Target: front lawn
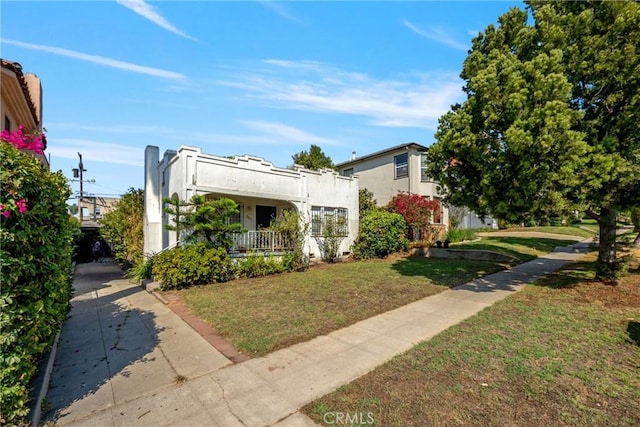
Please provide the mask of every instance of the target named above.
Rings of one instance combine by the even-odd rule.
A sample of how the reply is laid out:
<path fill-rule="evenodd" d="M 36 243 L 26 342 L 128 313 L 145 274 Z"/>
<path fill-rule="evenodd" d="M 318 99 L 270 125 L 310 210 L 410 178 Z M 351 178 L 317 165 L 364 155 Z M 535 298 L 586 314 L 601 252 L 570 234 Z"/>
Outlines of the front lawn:
<path fill-rule="evenodd" d="M 305 272 L 282 274 L 253 279 L 237 280 L 225 283 L 194 287 L 179 291 L 179 295 L 185 302 L 193 313 L 205 320 L 241 351 L 258 356 L 316 337 L 442 291 L 448 288 L 503 269 L 502 265 L 492 262 L 429 259 L 417 257 L 392 257 L 382 260 L 351 262 L 315 266 Z"/>
<path fill-rule="evenodd" d="M 480 238 L 480 240 L 451 244 L 450 248 L 461 249 L 490 250 L 507 254 L 515 257 L 522 262 L 529 261 L 547 253 L 552 252 L 556 246 L 567 246 L 582 239 L 578 237 L 573 240 L 563 240 L 550 238 L 534 237 L 489 236 Z"/>
<path fill-rule="evenodd" d="M 533 227 L 517 228 L 506 230 L 507 231 L 524 231 L 539 232 L 565 235 L 576 236 L 580 238 L 586 238 L 593 237 L 597 230 L 591 231 L 584 229 L 578 224 L 570 226 L 545 226 Z"/>
<path fill-rule="evenodd" d="M 374 425 L 391 426 L 460 425 L 487 426 L 521 425 L 534 426 L 565 425 L 625 426 L 640 425 L 640 275 L 636 262 L 633 274 L 623 278 L 621 286 L 613 287 L 592 281 L 595 255 L 549 276 L 484 310 L 477 315 L 449 329 L 355 381 L 304 407 L 302 411 L 318 422 L 333 421 L 336 414 L 361 414 L 364 420 L 374 420 Z"/>

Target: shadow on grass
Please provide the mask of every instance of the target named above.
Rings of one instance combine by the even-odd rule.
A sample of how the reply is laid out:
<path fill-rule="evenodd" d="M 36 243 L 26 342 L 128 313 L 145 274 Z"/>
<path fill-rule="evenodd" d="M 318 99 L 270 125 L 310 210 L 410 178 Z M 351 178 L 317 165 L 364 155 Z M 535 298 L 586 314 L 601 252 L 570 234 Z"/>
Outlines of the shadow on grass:
<path fill-rule="evenodd" d="M 631 341 L 635 343 L 636 345 L 640 346 L 640 322 L 632 321 L 631 320 L 628 324 L 627 329 L 628 334 Z"/>
<path fill-rule="evenodd" d="M 438 285 L 453 287 L 498 271 L 504 270 L 505 266 L 497 262 L 468 260 L 446 259 L 437 259 L 421 257 L 416 256 L 404 258 L 397 261 L 392 265 L 392 269 L 404 276 L 419 277 L 423 277 Z"/>
<path fill-rule="evenodd" d="M 553 289 L 570 289 L 583 282 L 592 280 L 595 274 L 595 261 L 577 261 L 565 268 L 547 275 L 534 283 L 535 286 L 541 286 Z"/>
<path fill-rule="evenodd" d="M 536 255 L 519 250 L 518 247 L 522 247 L 525 251 L 529 248 L 538 252 L 545 253 L 551 252 L 558 246 L 567 246 L 573 243 L 571 240 L 555 239 L 535 237 L 501 237 L 484 237 L 481 241 L 458 244 L 451 246 L 457 249 L 475 249 L 488 250 L 500 252 L 514 256 L 523 261 L 528 261 L 536 258 Z M 575 241 L 580 240 L 576 237 Z"/>

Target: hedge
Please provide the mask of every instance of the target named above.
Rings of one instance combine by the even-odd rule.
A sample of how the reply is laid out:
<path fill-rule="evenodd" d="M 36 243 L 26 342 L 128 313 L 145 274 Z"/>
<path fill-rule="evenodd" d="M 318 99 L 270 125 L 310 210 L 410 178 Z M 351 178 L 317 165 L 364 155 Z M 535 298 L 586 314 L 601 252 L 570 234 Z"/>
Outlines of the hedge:
<path fill-rule="evenodd" d="M 72 223 L 67 212 L 66 201 L 71 193 L 66 179 L 61 172 L 52 173 L 35 158 L 18 150 L 3 140 L 0 144 L 0 370 L 0 424 L 22 425 L 29 411 L 29 385 L 36 372 L 39 360 L 49 349 L 68 312 L 72 289 L 72 238 L 78 226 Z"/>

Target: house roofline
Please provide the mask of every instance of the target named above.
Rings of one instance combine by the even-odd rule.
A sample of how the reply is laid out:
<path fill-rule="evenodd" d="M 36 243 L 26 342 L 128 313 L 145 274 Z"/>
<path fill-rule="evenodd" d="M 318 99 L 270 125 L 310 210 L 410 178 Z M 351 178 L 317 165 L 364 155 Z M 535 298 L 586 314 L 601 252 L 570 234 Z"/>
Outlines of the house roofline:
<path fill-rule="evenodd" d="M 18 82 L 21 87 L 25 100 L 37 127 L 41 125 L 35 104 L 31 95 L 31 92 L 25 79 L 21 64 L 17 62 L 4 59 L 0 57 L 0 63 L 2 67 L 14 73 Z"/>
<path fill-rule="evenodd" d="M 335 164 L 336 169 L 340 168 L 361 162 L 361 161 L 366 160 L 393 152 L 404 148 L 404 149 L 415 148 L 420 151 L 426 151 L 427 147 L 417 143 L 413 142 L 409 142 L 407 143 L 401 144 L 385 149 L 356 158 L 356 159 Z"/>

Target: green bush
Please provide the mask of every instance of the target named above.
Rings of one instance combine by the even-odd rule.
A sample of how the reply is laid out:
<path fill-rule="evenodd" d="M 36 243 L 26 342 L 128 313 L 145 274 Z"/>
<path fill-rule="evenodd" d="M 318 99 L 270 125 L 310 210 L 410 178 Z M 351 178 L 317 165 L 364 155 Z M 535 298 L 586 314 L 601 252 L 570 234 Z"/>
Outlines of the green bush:
<path fill-rule="evenodd" d="M 226 251 L 222 248 L 214 248 L 202 242 L 177 247 L 158 254 L 154 257 L 152 270 L 156 281 L 160 284 L 162 289 L 174 289 L 216 282 L 226 282 L 234 276 L 234 268 Z"/>
<path fill-rule="evenodd" d="M 153 274 L 153 258 L 148 259 L 137 262 L 127 271 L 126 276 L 128 278 L 135 282 L 140 282 L 145 279 L 150 279 Z"/>
<path fill-rule="evenodd" d="M 248 278 L 266 276 L 268 275 L 290 271 L 288 263 L 282 261 L 270 256 L 265 256 L 257 254 L 251 254 L 243 259 L 241 259 L 237 262 L 235 271 L 238 277 L 243 277 Z"/>
<path fill-rule="evenodd" d="M 122 265 L 129 266 L 137 264 L 143 261 L 143 221 L 144 199 L 144 191 L 140 189 L 129 188 L 127 192 L 124 194 L 111 211 L 106 213 L 99 221 L 102 226 L 100 233 L 110 244 L 113 250 L 114 258 Z"/>
<path fill-rule="evenodd" d="M 395 252 L 406 251 L 409 246 L 409 242 L 405 234 L 407 227 L 404 218 L 399 214 L 382 211 L 370 211 L 361 219 L 358 239 L 355 243 L 353 249 L 353 256 L 358 259 L 364 259 L 377 257 L 381 258 Z"/>
<path fill-rule="evenodd" d="M 29 410 L 29 385 L 36 372 L 39 360 L 50 347 L 69 310 L 69 303 L 72 293 L 72 242 L 78 226 L 70 221 L 66 204 L 70 191 L 66 179 L 61 172 L 52 173 L 35 158 L 17 150 L 8 143 L 0 142 L 0 226 L 0 418 L 2 422 L 11 425 L 22 425 Z"/>
<path fill-rule="evenodd" d="M 453 243 L 457 242 L 473 240 L 476 239 L 476 230 L 472 229 L 449 229 L 446 235 L 446 239 Z"/>

